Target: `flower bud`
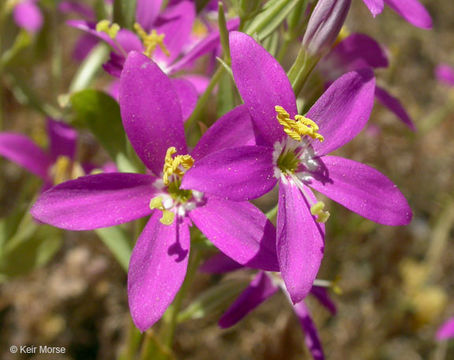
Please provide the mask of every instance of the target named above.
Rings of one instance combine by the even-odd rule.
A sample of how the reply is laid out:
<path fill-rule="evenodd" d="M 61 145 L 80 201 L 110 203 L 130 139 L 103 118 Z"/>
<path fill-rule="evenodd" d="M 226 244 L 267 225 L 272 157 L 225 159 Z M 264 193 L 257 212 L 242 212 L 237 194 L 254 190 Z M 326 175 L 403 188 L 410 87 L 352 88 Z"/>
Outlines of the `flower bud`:
<path fill-rule="evenodd" d="M 319 0 L 309 20 L 306 32 L 305 32 L 302 43 L 307 52 L 311 55 L 323 55 L 323 53 L 329 50 L 335 41 L 343 25 L 349 10 L 351 2 L 351 0 Z"/>

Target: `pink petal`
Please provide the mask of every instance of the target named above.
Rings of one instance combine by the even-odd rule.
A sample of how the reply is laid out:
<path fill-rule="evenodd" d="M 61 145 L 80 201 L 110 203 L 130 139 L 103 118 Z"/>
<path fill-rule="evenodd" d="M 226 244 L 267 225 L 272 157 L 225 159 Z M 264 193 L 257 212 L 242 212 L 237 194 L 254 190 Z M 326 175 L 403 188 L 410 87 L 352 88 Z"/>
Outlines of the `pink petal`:
<path fill-rule="evenodd" d="M 210 78 L 206 76 L 200 75 L 184 75 L 181 77 L 189 81 L 195 88 L 198 94 L 199 95 L 203 94 L 205 91 L 210 81 Z"/>
<path fill-rule="evenodd" d="M 451 66 L 446 64 L 441 64 L 436 67 L 435 72 L 436 77 L 438 81 L 446 84 L 450 86 L 454 86 L 454 67 Z"/>
<path fill-rule="evenodd" d="M 383 88 L 377 86 L 375 90 L 375 95 L 377 99 L 380 102 L 392 112 L 406 125 L 412 130 L 415 131 L 416 129 L 414 124 L 407 112 L 400 102 L 397 98 L 393 96 Z"/>
<path fill-rule="evenodd" d="M 281 105 L 292 117 L 297 114 L 296 102 L 293 90 L 285 72 L 277 61 L 260 45 L 251 37 L 243 33 L 237 32 L 230 32 L 230 45 L 233 75 L 240 94 L 252 117 L 258 132 L 258 139 L 263 143 L 271 145 L 285 136 L 285 134 L 282 127 L 276 119 L 275 105 Z"/>
<path fill-rule="evenodd" d="M 141 331 L 145 331 L 161 318 L 165 311 L 171 303 L 181 286 L 185 277 L 188 263 L 190 240 L 189 229 L 187 225 L 176 221 L 171 225 L 162 225 L 159 220 L 161 216 L 160 212 L 155 212 L 142 232 L 132 252 L 128 274 L 128 297 L 130 310 L 134 323 Z"/>
<path fill-rule="evenodd" d="M 326 288 L 319 286 L 313 286 L 310 292 L 319 302 L 322 305 L 329 311 L 330 311 L 333 316 L 337 313 L 337 309 L 335 304 L 332 300 L 329 295 L 329 293 Z"/>
<path fill-rule="evenodd" d="M 425 29 L 432 29 L 432 19 L 430 15 L 423 5 L 417 0 L 383 0 L 389 6 L 407 21 L 413 25 Z"/>
<path fill-rule="evenodd" d="M 278 287 L 274 285 L 269 277 L 263 272 L 259 272 L 259 273 L 250 284 L 237 299 L 227 310 L 222 316 L 218 323 L 221 328 L 227 328 L 236 324 L 250 312 L 277 292 Z"/>
<path fill-rule="evenodd" d="M 182 78 L 177 79 L 171 79 L 172 84 L 176 92 L 177 92 L 181 107 L 183 119 L 187 120 L 192 113 L 196 105 L 198 96 L 197 91 L 190 81 Z"/>
<path fill-rule="evenodd" d="M 91 51 L 98 43 L 99 39 L 91 34 L 82 34 L 84 35 L 80 36 L 75 45 L 72 54 L 73 58 L 77 61 L 83 61 L 86 57 Z"/>
<path fill-rule="evenodd" d="M 21 134 L 7 133 L 0 133 L 0 155 L 19 165 L 44 180 L 48 179 L 48 170 L 52 162 L 50 157 L 40 148 L 27 137 Z"/>
<path fill-rule="evenodd" d="M 242 146 L 244 147 L 230 148 L 213 153 L 195 162 L 194 166 L 184 174 L 181 188 L 195 190 L 214 195 L 227 200 L 239 201 L 253 199 L 259 197 L 272 189 L 276 183 L 276 179 L 273 174 L 272 152 L 273 148 L 258 146 Z"/>
<path fill-rule="evenodd" d="M 199 271 L 203 272 L 215 274 L 220 274 L 234 271 L 243 268 L 243 266 L 233 260 L 229 257 L 222 253 L 218 253 L 209 258 L 200 266 Z"/>
<path fill-rule="evenodd" d="M 303 331 L 305 334 L 305 342 L 314 360 L 323 360 L 325 359 L 321 343 L 317 329 L 313 321 L 309 311 L 307 307 L 303 301 L 299 303 L 294 305 L 294 310 L 298 318 Z"/>
<path fill-rule="evenodd" d="M 77 141 L 77 131 L 61 121 L 57 121 L 49 118 L 47 120 L 47 129 L 49 137 L 50 142 L 49 147 L 49 152 L 54 162 L 58 156 L 65 156 L 71 159 L 74 159 L 76 151 Z"/>
<path fill-rule="evenodd" d="M 388 67 L 389 63 L 385 49 L 376 41 L 372 38 L 364 34 L 354 33 L 349 36 L 336 45 L 326 58 L 324 61 L 328 61 L 328 63 L 338 63 L 343 67 L 344 71 L 351 71 L 365 67 L 380 68 Z"/>
<path fill-rule="evenodd" d="M 323 142 L 313 140 L 312 145 L 317 155 L 323 155 L 335 150 L 348 142 L 356 136 L 362 129 L 368 121 L 374 103 L 375 79 L 371 69 L 362 69 L 347 73 L 335 81 L 310 109 L 306 116 L 314 121 L 320 128 L 319 132 L 324 138 Z"/>
<path fill-rule="evenodd" d="M 62 0 L 58 5 L 58 10 L 63 13 L 68 14 L 74 14 L 90 20 L 95 18 L 95 14 L 93 10 L 87 5 L 80 3 L 80 1 Z"/>
<path fill-rule="evenodd" d="M 322 158 L 326 169 L 326 175 L 314 181 L 310 184 L 311 187 L 356 213 L 375 222 L 386 225 L 406 225 L 411 222 L 412 215 L 412 211 L 403 195 L 396 186 L 385 176 L 378 171 L 366 165 L 354 161 L 339 157 L 331 156 L 326 156 Z"/>
<path fill-rule="evenodd" d="M 367 6 L 374 17 L 382 12 L 384 7 L 384 1 L 382 0 L 363 0 L 366 6 Z"/>
<path fill-rule="evenodd" d="M 240 105 L 224 115 L 211 126 L 201 138 L 191 154 L 196 160 L 200 159 L 209 154 L 218 151 L 230 148 L 251 145 L 255 145 L 255 135 L 251 117 L 245 105 Z"/>
<path fill-rule="evenodd" d="M 438 330 L 436 334 L 436 339 L 440 341 L 441 340 L 449 339 L 454 337 L 454 317 L 452 317 L 441 326 Z"/>
<path fill-rule="evenodd" d="M 185 68 L 191 64 L 197 59 L 201 56 L 216 49 L 216 48 L 220 46 L 220 38 L 219 31 L 214 31 L 209 35 L 199 42 L 186 53 L 183 57 L 168 68 L 168 74 L 173 74 Z M 235 18 L 227 22 L 227 28 L 229 31 L 236 30 L 239 25 L 239 19 Z"/>
<path fill-rule="evenodd" d="M 136 20 L 145 30 L 150 31 L 153 29 L 153 25 L 155 21 L 159 14 L 162 3 L 162 0 L 137 0 L 136 7 Z"/>
<path fill-rule="evenodd" d="M 144 55 L 137 52 L 131 52 L 126 60 L 120 81 L 120 88 L 119 103 L 125 131 L 134 149 L 145 165 L 158 176 L 162 171 L 165 155 L 168 148 L 175 146 L 179 155 L 187 153 L 180 102 L 170 80 L 153 61 Z"/>
<path fill-rule="evenodd" d="M 27 0 L 23 0 L 16 5 L 13 10 L 13 16 L 14 20 L 18 26 L 32 33 L 36 33 L 41 29 L 43 22 L 43 16 L 39 7 L 35 3 L 35 1 Z"/>
<path fill-rule="evenodd" d="M 297 303 L 304 299 L 308 294 L 312 287 L 322 261 L 324 248 L 324 239 L 325 229 L 324 224 L 316 222 L 315 218 L 310 211 L 310 206 L 298 187 L 291 182 L 284 184 L 281 180 L 279 192 L 279 204 L 277 220 L 277 250 L 282 277 L 293 303 Z M 310 189 L 303 185 L 306 194 L 310 196 L 310 200 L 315 204 L 316 200 Z"/>
<path fill-rule="evenodd" d="M 86 176 L 59 184 L 42 194 L 35 203 L 31 210 L 33 217 L 42 222 L 61 228 L 69 230 L 89 230 L 122 224 L 145 216 L 150 214 L 149 202 L 156 194 L 156 190 L 151 184 L 156 180 L 152 176 L 140 174 L 120 173 L 109 173 Z"/>
<path fill-rule="evenodd" d="M 190 212 L 189 216 L 194 223 L 200 230 L 219 250 L 238 263 L 245 266 L 271 271 L 278 271 L 279 269 L 275 250 L 276 244 L 275 228 L 262 212 L 253 205 L 247 202 L 235 202 L 223 200 L 212 197 L 207 197 L 205 204 L 196 208 Z"/>
<path fill-rule="evenodd" d="M 160 48 L 156 48 L 153 58 L 157 60 L 158 63 L 162 62 L 166 64 L 171 64 L 180 56 L 183 48 L 189 41 L 196 13 L 195 12 L 195 5 L 192 1 L 182 0 L 177 4 L 166 9 L 156 21 L 154 25 L 153 25 L 159 34 L 165 34 L 164 43 L 171 55 L 168 57 L 162 52 Z"/>

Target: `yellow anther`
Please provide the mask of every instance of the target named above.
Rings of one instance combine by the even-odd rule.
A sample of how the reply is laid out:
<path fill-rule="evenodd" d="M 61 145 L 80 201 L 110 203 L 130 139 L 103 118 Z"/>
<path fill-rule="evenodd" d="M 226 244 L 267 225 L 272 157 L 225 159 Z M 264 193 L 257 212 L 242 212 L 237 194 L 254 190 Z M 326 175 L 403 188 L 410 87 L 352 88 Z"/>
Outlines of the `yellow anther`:
<path fill-rule="evenodd" d="M 174 221 L 175 217 L 175 213 L 164 208 L 163 201 L 162 197 L 158 196 L 151 199 L 150 202 L 149 206 L 151 210 L 157 209 L 162 211 L 162 216 L 160 220 L 161 223 L 165 225 L 171 225 Z"/>
<path fill-rule="evenodd" d="M 208 32 L 207 26 L 200 20 L 199 19 L 195 19 L 193 27 L 192 32 L 195 36 L 200 37 L 204 37 Z"/>
<path fill-rule="evenodd" d="M 345 26 L 343 26 L 340 31 L 336 39 L 334 45 L 333 43 L 333 47 L 346 38 L 351 34 L 350 30 Z"/>
<path fill-rule="evenodd" d="M 278 122 L 282 125 L 286 134 L 293 139 L 297 141 L 301 141 L 302 137 L 306 135 L 321 142 L 324 142 L 324 137 L 318 133 L 319 128 L 316 123 L 312 120 L 301 115 L 296 115 L 294 119 L 290 119 L 290 115 L 283 107 L 279 106 L 274 106 L 277 113 L 277 117 Z"/>
<path fill-rule="evenodd" d="M 143 43 L 145 49 L 144 53 L 147 57 L 151 58 L 158 45 L 162 51 L 166 56 L 170 57 L 170 52 L 166 47 L 164 43 L 165 34 L 158 34 L 156 30 L 152 30 L 149 34 L 145 31 L 139 23 L 135 23 L 134 28 L 138 35 L 141 39 Z"/>
<path fill-rule="evenodd" d="M 163 171 L 163 181 L 165 185 L 169 185 L 171 181 L 170 180 L 171 175 L 183 176 L 184 172 L 192 167 L 194 163 L 194 159 L 189 155 L 179 155 L 173 158 L 172 155 L 176 153 L 177 151 L 175 147 L 169 147 L 166 153 L 165 160 Z"/>
<path fill-rule="evenodd" d="M 312 215 L 317 216 L 317 222 L 325 223 L 328 219 L 330 215 L 330 213 L 329 212 L 324 210 L 325 205 L 324 202 L 321 201 L 311 206 L 310 210 Z"/>
<path fill-rule="evenodd" d="M 82 168 L 79 163 L 74 163 L 69 157 L 65 156 L 59 156 L 56 160 L 51 170 L 51 177 L 52 175 L 54 185 L 56 185 L 69 180 L 77 178 L 84 175 L 84 172 Z"/>
<path fill-rule="evenodd" d="M 96 31 L 106 33 L 111 39 L 115 39 L 120 29 L 120 27 L 118 24 L 114 23 L 111 24 L 109 20 L 102 20 L 97 23 L 96 27 Z"/>

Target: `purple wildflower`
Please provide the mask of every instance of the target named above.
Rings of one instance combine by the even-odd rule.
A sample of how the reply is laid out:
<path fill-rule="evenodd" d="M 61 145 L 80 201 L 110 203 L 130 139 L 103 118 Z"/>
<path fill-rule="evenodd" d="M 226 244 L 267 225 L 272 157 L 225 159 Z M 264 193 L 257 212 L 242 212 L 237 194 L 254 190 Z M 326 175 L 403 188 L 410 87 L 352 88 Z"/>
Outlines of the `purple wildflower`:
<path fill-rule="evenodd" d="M 267 51 L 250 37 L 240 32 L 232 32 L 230 38 L 232 69 L 236 84 L 253 120 L 256 131 L 257 145 L 226 149 L 209 155 L 199 161 L 187 173 L 182 183 L 182 188 L 195 189 L 227 199 L 240 201 L 256 198 L 270 191 L 276 184 L 280 183 L 277 223 L 277 252 L 281 273 L 293 302 L 298 303 L 309 293 L 323 257 L 324 239 L 324 223 L 329 215 L 322 202 L 318 202 L 309 186 L 360 215 L 379 223 L 389 225 L 404 225 L 410 222 L 412 213 L 403 195 L 389 179 L 371 167 L 339 157 L 325 155 L 350 141 L 361 131 L 368 119 L 373 105 L 375 82 L 372 71 L 368 69 L 347 73 L 333 83 L 312 107 L 305 116 L 297 115 L 296 100 L 290 83 L 282 67 Z"/>
<path fill-rule="evenodd" d="M 77 135 L 76 131 L 64 123 L 47 118 L 47 131 L 49 139 L 49 148 L 47 152 L 44 151 L 27 137 L 21 134 L 11 133 L 0 133 L 0 155 L 21 166 L 44 181 L 44 189 L 45 189 L 56 183 L 60 182 L 69 177 L 81 175 L 81 170 L 74 162 Z"/>
<path fill-rule="evenodd" d="M 435 75 L 438 81 L 452 87 L 454 86 L 454 67 L 451 66 L 446 64 L 441 64 L 436 67 L 435 71 Z"/>
<path fill-rule="evenodd" d="M 367 6 L 374 17 L 382 12 L 384 7 L 385 3 L 392 9 L 408 22 L 417 27 L 428 29 L 432 29 L 432 20 L 430 15 L 422 4 L 417 0 L 363 0 L 366 6 Z"/>
<path fill-rule="evenodd" d="M 75 14 L 88 21 L 94 21 L 96 17 L 93 9 L 87 5 L 80 2 L 80 1 L 69 0 L 65 0 L 60 2 L 58 6 L 58 10 L 62 13 L 69 15 Z M 82 61 L 98 43 L 99 39 L 92 34 L 88 33 L 80 36 L 76 43 L 72 52 L 73 58 L 77 61 Z"/>
<path fill-rule="evenodd" d="M 43 16 L 40 9 L 38 5 L 36 4 L 38 0 L 21 0 L 14 6 L 13 11 L 13 17 L 16 24 L 20 27 L 32 33 L 36 33 L 41 29 L 43 22 Z"/>
<path fill-rule="evenodd" d="M 454 317 L 452 317 L 443 324 L 438 330 L 436 334 L 436 339 L 440 341 L 454 337 Z"/>
<path fill-rule="evenodd" d="M 351 5 L 351 0 L 320 0 L 317 3 L 310 17 L 303 39 L 302 44 L 309 54 L 321 56 L 330 48 L 336 39 L 344 23 Z"/>
<path fill-rule="evenodd" d="M 233 304 L 228 308 L 219 321 L 219 327 L 226 328 L 233 326 L 241 320 L 249 313 L 276 293 L 280 288 L 289 300 L 290 297 L 279 274 L 260 271 L 245 290 L 244 290 Z M 292 307 L 300 323 L 302 329 L 305 335 L 305 342 L 312 355 L 315 360 L 324 360 L 324 355 L 320 339 L 316 328 L 309 311 L 304 301 L 294 304 L 290 301 Z M 242 266 L 222 254 L 218 254 L 206 261 L 200 270 L 210 273 L 223 273 L 228 272 L 242 268 Z M 312 286 L 310 293 L 328 310 L 334 315 L 336 314 L 336 306 L 330 298 L 326 289 L 318 286 Z"/>
<path fill-rule="evenodd" d="M 69 230 L 86 230 L 117 225 L 152 214 L 133 250 L 128 273 L 128 292 L 130 309 L 134 321 L 139 329 L 146 330 L 158 320 L 172 301 L 184 279 L 188 262 L 190 240 L 189 229 L 192 223 L 225 254 L 241 264 L 273 271 L 278 268 L 274 247 L 275 235 L 272 225 L 256 207 L 247 202 L 233 202 L 189 190 L 181 190 L 179 186 L 186 170 L 195 162 L 214 150 L 254 143 L 252 124 L 246 106 L 239 106 L 219 119 L 204 135 L 189 156 L 184 134 L 182 111 L 173 84 L 157 65 L 145 56 L 137 52 L 132 52 L 128 55 L 120 81 L 120 105 L 125 132 L 137 154 L 149 170 L 148 174 L 115 173 L 87 176 L 61 184 L 44 193 L 37 201 L 32 209 L 33 216 L 43 222 Z"/>
<path fill-rule="evenodd" d="M 386 51 L 372 38 L 364 34 L 355 33 L 349 36 L 337 44 L 332 50 L 319 64 L 319 68 L 328 81 L 332 81 L 345 72 L 352 71 L 367 67 L 376 69 L 388 67 L 389 63 Z M 412 130 L 416 130 L 414 124 L 411 118 L 399 100 L 388 92 L 385 88 L 376 85 L 375 94 L 376 99 L 392 112 L 406 125 Z"/>

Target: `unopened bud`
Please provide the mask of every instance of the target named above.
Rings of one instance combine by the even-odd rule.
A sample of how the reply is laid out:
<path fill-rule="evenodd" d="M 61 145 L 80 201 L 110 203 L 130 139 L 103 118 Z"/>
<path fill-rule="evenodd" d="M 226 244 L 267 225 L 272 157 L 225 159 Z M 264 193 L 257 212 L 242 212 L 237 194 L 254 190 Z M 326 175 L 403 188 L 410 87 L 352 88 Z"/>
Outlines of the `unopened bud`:
<path fill-rule="evenodd" d="M 307 29 L 304 35 L 302 44 L 308 53 L 313 56 L 318 55 L 323 56 L 331 47 L 334 43 L 344 23 L 350 7 L 351 0 L 319 0 L 309 20 Z"/>

